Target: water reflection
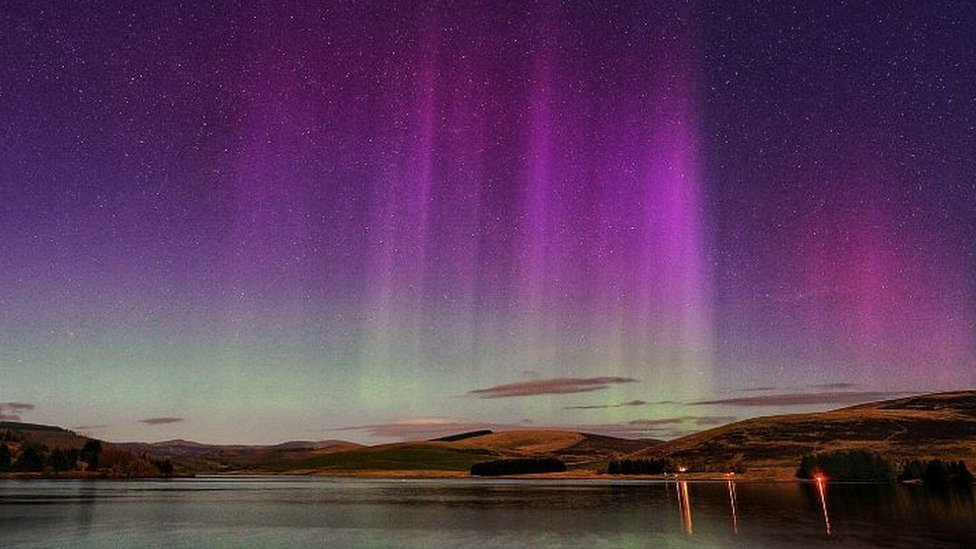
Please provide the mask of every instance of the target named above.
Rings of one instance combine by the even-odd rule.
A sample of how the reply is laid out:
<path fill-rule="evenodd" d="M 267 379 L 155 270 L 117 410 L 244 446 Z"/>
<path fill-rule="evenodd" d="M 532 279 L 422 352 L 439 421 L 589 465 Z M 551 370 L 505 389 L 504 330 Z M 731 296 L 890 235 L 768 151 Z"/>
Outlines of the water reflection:
<path fill-rule="evenodd" d="M 678 501 L 684 532 L 689 535 L 693 534 L 693 527 L 692 520 L 691 505 L 688 486 L 688 482 L 684 480 L 677 480 L 677 493 Z"/>
<path fill-rule="evenodd" d="M 821 505 L 825 527 L 826 535 L 831 536 L 832 532 L 826 500 L 826 478 L 822 475 L 819 474 L 814 476 L 814 481 Z"/>
<path fill-rule="evenodd" d="M 732 516 L 733 524 L 733 533 L 738 536 L 738 516 L 736 500 L 736 491 L 735 484 L 732 480 L 728 480 L 727 483 Z"/>
<path fill-rule="evenodd" d="M 972 487 L 935 489 L 921 485 L 878 485 L 841 483 L 828 480 L 804 483 L 756 483 L 730 476 L 716 482 L 669 478 L 668 482 L 652 481 L 409 480 L 249 479 L 191 479 L 166 482 L 64 481 L 0 481 L 0 547 L 214 546 L 214 539 L 226 546 L 318 546 L 327 538 L 332 546 L 421 547 L 496 547 L 529 546 L 576 547 L 748 546 L 785 548 L 821 546 L 825 541 L 845 547 L 976 547 L 976 493 Z"/>

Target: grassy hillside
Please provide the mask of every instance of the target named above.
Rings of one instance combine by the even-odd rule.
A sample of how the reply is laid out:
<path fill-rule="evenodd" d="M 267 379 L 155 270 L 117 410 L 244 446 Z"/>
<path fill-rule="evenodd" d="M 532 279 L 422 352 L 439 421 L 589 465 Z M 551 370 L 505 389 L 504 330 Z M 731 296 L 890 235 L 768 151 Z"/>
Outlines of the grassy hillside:
<path fill-rule="evenodd" d="M 688 467 L 718 471 L 740 462 L 751 470 L 767 470 L 779 476 L 792 474 L 803 455 L 815 452 L 856 449 L 870 450 L 894 459 L 926 458 L 960 459 L 976 465 L 976 391 L 923 395 L 849 407 L 826 412 L 762 417 L 734 423 L 681 438 L 632 454 L 633 458 L 667 458 Z"/>
<path fill-rule="evenodd" d="M 468 433 L 458 437 L 443 437 L 439 440 L 390 444 L 362 448 L 285 462 L 263 465 L 260 469 L 276 472 L 304 470 L 329 470 L 466 471 L 475 463 L 505 458 L 553 457 L 575 466 L 590 463 L 597 463 L 621 452 L 633 451 L 659 443 L 653 440 L 631 440 L 565 431 L 545 430 L 521 430 L 519 431 Z"/>
<path fill-rule="evenodd" d="M 496 458 L 495 455 L 483 451 L 455 449 L 431 443 L 406 443 L 365 448 L 279 463 L 263 467 L 269 471 L 322 470 L 364 470 L 467 471 L 473 464 Z"/>
<path fill-rule="evenodd" d="M 145 453 L 158 458 L 170 459 L 181 464 L 188 470 L 198 472 L 210 472 L 260 468 L 267 466 L 275 466 L 313 458 L 323 455 L 357 449 L 364 446 L 351 442 L 338 440 L 316 441 L 291 441 L 273 445 L 212 445 L 177 439 L 154 443 L 120 443 L 119 446 L 137 453 Z"/>

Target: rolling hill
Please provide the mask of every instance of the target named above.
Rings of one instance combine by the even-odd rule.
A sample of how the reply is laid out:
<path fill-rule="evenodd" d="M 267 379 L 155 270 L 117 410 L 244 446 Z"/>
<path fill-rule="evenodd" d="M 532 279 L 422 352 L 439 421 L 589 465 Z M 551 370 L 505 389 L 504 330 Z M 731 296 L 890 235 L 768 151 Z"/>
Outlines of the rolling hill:
<path fill-rule="evenodd" d="M 567 431 L 545 430 L 526 430 L 495 432 L 485 430 L 427 441 L 386 444 L 333 453 L 304 459 L 265 465 L 257 468 L 274 472 L 295 472 L 410 471 L 466 471 L 475 463 L 503 458 L 540 457 L 553 457 L 564 461 L 571 466 L 584 466 L 589 463 L 600 462 L 620 453 L 637 451 L 661 442 L 650 439 L 634 440 Z"/>
<path fill-rule="evenodd" d="M 763 417 L 737 422 L 670 441 L 630 454 L 629 458 L 666 458 L 677 464 L 695 469 L 711 471 L 728 471 L 737 463 L 744 464 L 753 475 L 781 478 L 791 477 L 803 455 L 816 452 L 855 449 L 863 449 L 879 453 L 896 460 L 915 458 L 934 458 L 960 460 L 976 465 L 976 390 L 922 395 L 848 407 L 826 412 Z"/>
<path fill-rule="evenodd" d="M 159 459 L 169 459 L 180 464 L 188 470 L 198 472 L 215 472 L 259 468 L 315 458 L 323 455 L 363 448 L 360 444 L 339 440 L 311 441 L 292 441 L 271 445 L 223 445 L 205 444 L 179 439 L 154 443 L 117 443 L 116 446 L 140 454 L 144 453 Z"/>

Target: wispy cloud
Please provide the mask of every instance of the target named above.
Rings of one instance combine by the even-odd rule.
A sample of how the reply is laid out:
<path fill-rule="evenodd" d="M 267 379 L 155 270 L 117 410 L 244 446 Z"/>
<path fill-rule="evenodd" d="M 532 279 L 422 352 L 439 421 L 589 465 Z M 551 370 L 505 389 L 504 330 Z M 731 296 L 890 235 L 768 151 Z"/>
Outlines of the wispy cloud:
<path fill-rule="evenodd" d="M 2 402 L 0 405 L 0 420 L 15 421 L 20 421 L 22 412 L 32 411 L 36 408 L 34 404 L 21 402 Z"/>
<path fill-rule="evenodd" d="M 735 416 L 697 416 L 689 419 L 691 423 L 697 426 L 714 426 L 728 424 L 737 421 L 739 418 Z"/>
<path fill-rule="evenodd" d="M 692 432 L 701 427 L 723 424 L 738 420 L 733 416 L 707 416 L 686 415 L 676 417 L 630 420 L 617 423 L 557 425 L 552 424 L 544 425 L 527 424 L 525 420 L 516 424 L 506 423 L 475 422 L 462 419 L 446 417 L 426 417 L 398 418 L 381 423 L 326 429 L 326 431 L 360 432 L 378 438 L 401 440 L 424 440 L 476 430 L 489 429 L 496 432 L 500 431 L 523 430 L 527 428 L 534 430 L 557 430 L 596 434 L 628 438 L 669 437 L 676 432 Z"/>
<path fill-rule="evenodd" d="M 587 405 L 568 406 L 563 409 L 570 410 L 584 410 L 601 409 L 648 406 L 651 403 L 641 400 L 631 400 L 633 401 L 611 404 Z"/>
<path fill-rule="evenodd" d="M 34 404 L 21 402 L 4 402 L 0 404 L 0 410 L 12 412 L 32 411 L 36 408 Z"/>
<path fill-rule="evenodd" d="M 162 425 L 171 424 L 184 421 L 186 418 L 178 417 L 154 417 L 137 420 L 141 423 L 151 425 Z"/>
<path fill-rule="evenodd" d="M 411 440 L 426 439 L 482 429 L 490 429 L 495 430 L 507 428 L 509 429 L 524 428 L 524 426 L 491 424 L 482 422 L 473 422 L 461 419 L 442 417 L 411 417 L 392 419 L 383 423 L 371 424 L 330 429 L 330 431 L 360 431 L 375 437 L 403 440 Z"/>
<path fill-rule="evenodd" d="M 89 431 L 105 429 L 111 426 L 107 424 L 95 424 L 93 425 L 82 425 L 71 428 L 76 431 Z"/>
<path fill-rule="evenodd" d="M 809 388 L 814 389 L 841 390 L 842 389 L 853 389 L 858 386 L 854 383 L 840 382 L 835 383 L 831 383 L 813 384 L 808 385 Z"/>
<path fill-rule="evenodd" d="M 637 379 L 621 377 L 570 378 L 566 377 L 534 380 L 495 386 L 483 389 L 471 390 L 468 395 L 487 399 L 532 396 L 536 395 L 580 393 L 606 389 L 615 384 L 632 383 L 638 382 Z"/>
<path fill-rule="evenodd" d="M 819 392 L 785 393 L 711 400 L 705 400 L 689 403 L 693 405 L 716 405 L 742 407 L 777 407 L 820 405 L 836 405 L 855 404 L 887 399 L 907 395 L 912 393 L 900 392 L 866 391 L 825 391 Z"/>

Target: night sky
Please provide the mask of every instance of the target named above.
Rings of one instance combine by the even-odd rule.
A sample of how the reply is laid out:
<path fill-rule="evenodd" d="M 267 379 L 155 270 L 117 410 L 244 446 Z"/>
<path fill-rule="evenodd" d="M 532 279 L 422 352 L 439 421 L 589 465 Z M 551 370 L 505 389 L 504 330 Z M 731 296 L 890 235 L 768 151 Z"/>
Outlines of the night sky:
<path fill-rule="evenodd" d="M 971 2 L 499 2 L 159 3 L 22 3 L 0 7 L 0 398 L 3 417 L 67 426 L 110 441 L 189 438 L 213 443 L 335 438 L 374 441 L 442 434 L 470 427 L 568 427 L 628 436 L 668 437 L 759 414 L 822 409 L 910 392 L 962 389 L 976 384 L 976 5 Z"/>

